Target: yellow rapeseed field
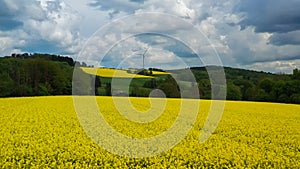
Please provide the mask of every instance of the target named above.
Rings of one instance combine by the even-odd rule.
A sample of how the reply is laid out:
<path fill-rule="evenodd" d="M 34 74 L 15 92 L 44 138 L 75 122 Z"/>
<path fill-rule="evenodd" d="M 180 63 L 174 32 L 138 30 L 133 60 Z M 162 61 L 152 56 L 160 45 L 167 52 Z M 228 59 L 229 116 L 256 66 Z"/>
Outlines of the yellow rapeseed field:
<path fill-rule="evenodd" d="M 102 77 L 107 77 L 112 78 L 110 77 L 119 78 L 152 78 L 154 77 L 141 75 L 135 74 L 131 74 L 124 70 L 115 69 L 103 68 L 80 68 L 85 72 L 91 74 L 95 74 Z"/>
<path fill-rule="evenodd" d="M 167 72 L 153 71 L 152 71 L 152 74 L 155 75 L 164 75 L 171 74 Z"/>
<path fill-rule="evenodd" d="M 227 101 L 223 116 L 218 127 L 211 137 L 204 144 L 199 144 L 198 139 L 210 106 L 211 101 L 201 100 L 197 120 L 189 134 L 178 145 L 166 152 L 157 156 L 145 158 L 128 158 L 115 155 L 98 146 L 87 135 L 80 124 L 76 114 L 71 96 L 53 96 L 49 97 L 7 98 L 0 99 L 0 168 L 120 168 L 238 168 L 300 168 L 300 105 L 295 105 L 268 103 L 240 102 Z M 96 97 L 99 108 L 107 121 L 115 130 L 131 137 L 141 138 L 154 136 L 165 131 L 172 125 L 178 114 L 180 99 L 167 99 L 165 112 L 155 121 L 148 123 L 135 123 L 128 120 L 118 113 L 111 97 Z M 149 100 L 145 98 L 131 98 L 132 104 L 135 108 L 145 112 L 150 106 Z"/>

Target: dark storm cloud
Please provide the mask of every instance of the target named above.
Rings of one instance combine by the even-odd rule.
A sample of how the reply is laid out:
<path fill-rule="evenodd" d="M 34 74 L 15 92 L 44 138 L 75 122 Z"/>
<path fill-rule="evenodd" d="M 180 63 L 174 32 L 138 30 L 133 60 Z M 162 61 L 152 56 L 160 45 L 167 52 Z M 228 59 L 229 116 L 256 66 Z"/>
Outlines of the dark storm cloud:
<path fill-rule="evenodd" d="M 297 30 L 300 30 L 300 14 L 299 10 L 300 2 L 299 0 L 262 0 L 244 0 L 240 2 L 238 9 L 237 7 L 238 12 L 242 12 L 245 14 L 245 18 L 239 23 L 243 29 L 249 26 L 254 26 L 256 32 L 266 32 L 273 33 L 275 32 L 280 33 L 284 33 Z"/>
<path fill-rule="evenodd" d="M 0 30 L 5 31 L 15 29 L 22 25 L 22 22 L 19 21 L 15 19 L 16 13 L 13 12 L 15 11 L 10 10 L 7 5 L 4 1 L 0 1 Z"/>
<path fill-rule="evenodd" d="M 282 61 L 291 61 L 300 59 L 300 55 L 295 55 L 297 56 L 283 56 L 275 58 L 271 58 L 271 57 L 269 58 L 265 58 L 257 59 L 256 58 L 254 62 L 256 63 L 263 62 L 267 62 Z"/>
<path fill-rule="evenodd" d="M 270 37 L 272 38 L 269 39 L 269 43 L 270 43 L 277 46 L 288 45 L 300 45 L 300 31 L 293 31 L 295 32 L 281 33 L 277 33 Z"/>
<path fill-rule="evenodd" d="M 260 33 L 268 32 L 269 33 L 273 33 L 269 40 L 269 43 L 277 46 L 288 45 L 292 45 L 299 44 L 300 41 L 298 37 L 294 37 L 290 32 L 294 32 L 295 31 L 300 30 L 300 14 L 299 10 L 300 2 L 299 0 L 262 0 L 264 1 L 258 0 L 242 0 L 238 8 L 238 11 L 244 13 L 244 19 L 239 23 L 243 31 L 247 27 L 252 26 L 255 28 L 255 32 Z"/>
<path fill-rule="evenodd" d="M 165 50 L 167 50 L 174 53 L 177 56 L 181 58 L 198 58 L 198 55 L 191 50 L 191 49 L 186 46 L 182 44 L 178 44 L 178 43 L 175 45 L 167 46 L 166 45 Z"/>

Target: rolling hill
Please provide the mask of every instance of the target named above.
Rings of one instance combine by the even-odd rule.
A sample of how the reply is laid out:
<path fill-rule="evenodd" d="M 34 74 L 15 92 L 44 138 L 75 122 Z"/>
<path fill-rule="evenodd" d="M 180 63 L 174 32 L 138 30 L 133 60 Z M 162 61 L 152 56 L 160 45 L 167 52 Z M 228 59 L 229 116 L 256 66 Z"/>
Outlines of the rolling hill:
<path fill-rule="evenodd" d="M 98 74 L 95 78 L 95 85 L 91 86 L 88 93 L 99 95 L 110 95 L 117 94 L 113 92 L 112 79 L 122 79 L 126 84 L 130 81 L 129 91 L 123 91 L 121 81 L 119 81 L 121 85 L 116 88 L 118 95 L 124 95 L 146 97 L 155 89 L 159 89 L 163 91 L 167 97 L 182 97 L 182 92 L 184 97 L 189 95 L 189 92 L 196 92 L 189 89 L 192 87 L 197 87 L 199 92 L 200 98 L 211 99 L 211 83 L 206 69 L 214 70 L 214 66 L 206 67 L 194 67 L 190 68 L 197 83 L 195 85 L 186 74 L 185 69 L 169 70 L 166 72 L 155 69 L 144 70 L 139 74 L 131 69 L 123 70 L 119 70 L 112 68 L 104 68 L 96 70 L 96 68 L 89 67 L 84 63 L 79 63 L 68 57 L 56 55 L 42 54 L 13 54 L 13 55 L 0 58 L 0 97 L 36 96 L 47 95 L 72 95 L 72 79 L 75 65 L 81 67 L 82 75 L 88 79 L 89 74 Z M 226 86 L 219 86 L 227 89 L 227 100 L 261 101 L 289 103 L 300 103 L 300 73 L 298 69 L 295 69 L 293 74 L 275 74 L 266 72 L 224 67 L 226 78 Z M 179 89 L 179 85 L 183 87 L 181 92 Z"/>

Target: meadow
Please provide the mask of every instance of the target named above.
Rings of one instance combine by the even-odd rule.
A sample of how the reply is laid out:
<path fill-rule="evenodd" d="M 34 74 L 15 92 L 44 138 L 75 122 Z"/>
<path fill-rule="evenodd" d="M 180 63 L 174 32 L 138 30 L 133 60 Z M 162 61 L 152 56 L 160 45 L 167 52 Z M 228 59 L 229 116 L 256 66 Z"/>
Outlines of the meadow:
<path fill-rule="evenodd" d="M 201 100 L 197 119 L 192 129 L 180 143 L 171 149 L 157 156 L 145 158 L 128 158 L 115 155 L 98 146 L 86 134 L 78 120 L 71 96 L 51 96 L 47 97 L 7 98 L 0 98 L 0 168 L 103 168 L 223 168 L 300 168 L 300 105 L 270 103 L 227 101 L 223 115 L 219 125 L 216 130 L 206 142 L 199 144 L 198 139 L 209 110 L 211 101 L 207 100 Z M 112 97 L 106 97 L 98 96 L 97 100 L 98 106 L 106 120 L 115 130 L 131 137 L 141 138 L 154 136 L 167 130 L 172 124 L 178 115 L 177 111 L 180 107 L 180 99 L 167 99 L 165 112 L 153 122 L 144 124 L 131 122 L 119 114 L 113 103 Z M 142 111 L 147 110 L 150 106 L 149 100 L 145 98 L 131 98 L 133 106 Z"/>

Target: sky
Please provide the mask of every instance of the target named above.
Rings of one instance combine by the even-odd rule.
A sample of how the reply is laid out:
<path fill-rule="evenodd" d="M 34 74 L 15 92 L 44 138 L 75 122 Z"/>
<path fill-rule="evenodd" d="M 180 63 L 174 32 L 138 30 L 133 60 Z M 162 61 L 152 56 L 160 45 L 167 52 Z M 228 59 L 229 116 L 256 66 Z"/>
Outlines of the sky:
<path fill-rule="evenodd" d="M 213 64 L 277 73 L 291 73 L 293 69 L 300 68 L 300 14 L 299 10 L 300 0 L 190 0 L 39 0 L 0 0 L 0 56 L 26 52 L 31 53 L 49 53 L 70 56 L 80 61 L 85 61 L 98 66 L 115 67 L 142 67 L 141 59 L 144 53 L 145 59 L 145 67 L 154 67 L 167 69 L 183 67 L 202 66 Z"/>

